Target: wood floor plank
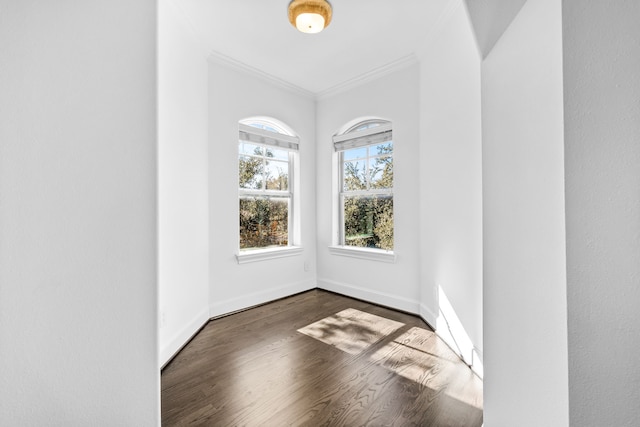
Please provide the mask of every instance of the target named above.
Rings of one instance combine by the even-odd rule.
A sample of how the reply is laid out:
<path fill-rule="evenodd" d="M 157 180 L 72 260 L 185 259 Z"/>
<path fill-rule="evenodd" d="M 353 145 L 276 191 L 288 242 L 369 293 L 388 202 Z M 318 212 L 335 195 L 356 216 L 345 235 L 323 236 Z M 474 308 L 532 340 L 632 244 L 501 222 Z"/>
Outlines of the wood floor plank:
<path fill-rule="evenodd" d="M 482 426 L 482 382 L 418 317 L 324 291 L 314 290 L 212 321 L 166 366 L 162 373 L 162 426 L 169 426 L 375 426 Z M 297 330 L 312 332 L 306 335 Z"/>

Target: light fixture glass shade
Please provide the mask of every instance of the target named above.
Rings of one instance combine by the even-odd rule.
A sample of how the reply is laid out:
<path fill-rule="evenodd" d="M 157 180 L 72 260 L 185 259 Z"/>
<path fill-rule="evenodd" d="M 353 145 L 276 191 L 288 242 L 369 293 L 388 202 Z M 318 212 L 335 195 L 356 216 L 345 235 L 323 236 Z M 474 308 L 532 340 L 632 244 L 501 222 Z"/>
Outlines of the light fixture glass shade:
<path fill-rule="evenodd" d="M 306 33 L 317 33 L 323 30 L 325 25 L 325 21 L 323 16 L 319 14 L 311 13 L 300 13 L 296 18 L 296 28 L 300 31 Z"/>
<path fill-rule="evenodd" d="M 308 33 L 317 33 L 321 31 L 330 24 L 332 16 L 332 9 L 330 3 L 325 0 L 292 0 L 289 4 L 288 8 L 289 22 L 301 32 Z"/>

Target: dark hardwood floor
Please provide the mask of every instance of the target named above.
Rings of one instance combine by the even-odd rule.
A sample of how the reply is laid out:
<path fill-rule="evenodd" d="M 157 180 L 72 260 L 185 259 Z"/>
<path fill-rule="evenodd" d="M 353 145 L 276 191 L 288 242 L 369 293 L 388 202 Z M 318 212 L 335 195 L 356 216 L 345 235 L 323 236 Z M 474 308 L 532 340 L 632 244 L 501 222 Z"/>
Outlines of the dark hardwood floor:
<path fill-rule="evenodd" d="M 161 376 L 162 426 L 254 426 L 269 427 L 292 426 L 481 426 L 483 418 L 482 381 L 417 317 L 321 290 L 314 290 L 209 322 L 191 342 L 164 368 Z"/>

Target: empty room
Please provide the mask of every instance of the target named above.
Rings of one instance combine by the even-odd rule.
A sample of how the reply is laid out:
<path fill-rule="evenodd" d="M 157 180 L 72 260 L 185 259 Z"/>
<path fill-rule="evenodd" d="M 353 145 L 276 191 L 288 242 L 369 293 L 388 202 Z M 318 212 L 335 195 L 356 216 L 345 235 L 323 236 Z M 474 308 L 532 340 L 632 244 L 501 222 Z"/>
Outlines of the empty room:
<path fill-rule="evenodd" d="M 640 418 L 638 351 L 640 332 L 640 80 L 640 3 L 566 0 L 264 0 L 0 1 L 0 402 L 0 425 L 121 426 L 490 426 L 634 426 Z"/>

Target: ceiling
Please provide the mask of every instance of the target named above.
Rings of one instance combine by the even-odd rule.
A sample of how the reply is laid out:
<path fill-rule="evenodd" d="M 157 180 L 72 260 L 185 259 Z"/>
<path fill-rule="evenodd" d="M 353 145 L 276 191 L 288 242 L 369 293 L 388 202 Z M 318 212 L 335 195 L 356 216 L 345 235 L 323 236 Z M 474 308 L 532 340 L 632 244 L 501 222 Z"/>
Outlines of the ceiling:
<path fill-rule="evenodd" d="M 457 0 L 330 0 L 333 7 L 333 18 L 331 24 L 319 34 L 304 34 L 299 32 L 289 23 L 287 13 L 288 0 L 174 0 L 175 5 L 182 11 L 186 19 L 209 51 L 216 56 L 253 68 L 311 93 L 320 94 L 361 76 L 395 63 L 409 60 L 420 47 L 440 18 Z"/>

